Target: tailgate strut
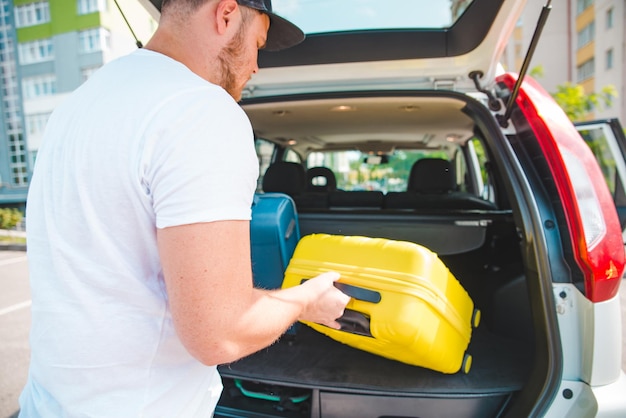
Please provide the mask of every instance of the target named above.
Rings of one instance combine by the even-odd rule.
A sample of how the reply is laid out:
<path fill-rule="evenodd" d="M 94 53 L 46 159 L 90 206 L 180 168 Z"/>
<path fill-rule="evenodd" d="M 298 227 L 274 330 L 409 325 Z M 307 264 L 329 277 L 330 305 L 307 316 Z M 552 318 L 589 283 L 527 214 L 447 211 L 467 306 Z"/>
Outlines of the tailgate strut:
<path fill-rule="evenodd" d="M 528 70 L 529 65 L 538 43 L 539 38 L 544 27 L 551 9 L 551 4 L 552 0 L 548 0 L 546 4 L 543 7 L 540 15 L 527 52 L 512 92 L 508 100 L 504 115 L 497 115 L 498 123 L 504 128 L 508 127 L 508 122 L 511 116 L 513 105 L 517 97 L 522 82 Z"/>

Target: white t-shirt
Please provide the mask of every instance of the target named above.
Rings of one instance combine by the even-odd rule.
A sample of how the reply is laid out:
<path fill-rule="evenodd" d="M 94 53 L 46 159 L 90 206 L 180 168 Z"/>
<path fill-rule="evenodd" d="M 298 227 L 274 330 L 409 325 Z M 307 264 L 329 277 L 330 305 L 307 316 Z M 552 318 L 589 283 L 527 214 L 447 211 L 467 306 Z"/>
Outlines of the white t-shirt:
<path fill-rule="evenodd" d="M 39 151 L 27 201 L 28 251 L 32 298 L 31 360 L 28 381 L 20 399 L 22 417 L 210 417 L 221 392 L 221 381 L 215 367 L 204 366 L 188 353 L 177 337 L 169 309 L 156 242 L 156 229 L 177 225 L 220 220 L 249 220 L 258 171 L 252 128 L 244 112 L 224 90 L 200 78 L 183 65 L 161 54 L 141 49 L 102 68 L 68 98 L 52 115 Z"/>

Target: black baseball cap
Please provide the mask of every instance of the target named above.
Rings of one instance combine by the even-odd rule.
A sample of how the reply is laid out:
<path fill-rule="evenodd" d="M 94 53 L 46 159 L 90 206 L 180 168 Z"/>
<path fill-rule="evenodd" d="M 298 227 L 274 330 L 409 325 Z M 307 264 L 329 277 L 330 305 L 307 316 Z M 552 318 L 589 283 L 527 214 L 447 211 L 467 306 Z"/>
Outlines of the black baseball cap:
<path fill-rule="evenodd" d="M 304 40 L 305 36 L 301 29 L 287 20 L 273 13 L 272 8 L 271 0 L 237 0 L 238 4 L 258 10 L 268 15 L 270 19 L 270 25 L 267 36 L 267 41 L 264 50 L 271 51 L 276 51 L 288 48 L 296 45 L 300 43 Z"/>

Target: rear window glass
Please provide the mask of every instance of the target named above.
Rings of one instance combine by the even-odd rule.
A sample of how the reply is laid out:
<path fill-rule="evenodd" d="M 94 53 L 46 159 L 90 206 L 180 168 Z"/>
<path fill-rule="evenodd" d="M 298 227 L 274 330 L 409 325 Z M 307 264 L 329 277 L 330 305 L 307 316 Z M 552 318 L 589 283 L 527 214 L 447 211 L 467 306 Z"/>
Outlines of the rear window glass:
<path fill-rule="evenodd" d="M 622 155 L 617 147 L 607 137 L 604 131 L 605 127 L 601 125 L 587 129 L 579 130 L 581 135 L 593 153 L 601 169 L 607 184 L 612 194 L 616 196 L 616 190 L 620 177 L 619 170 L 626 171 L 623 165 L 618 167 L 619 160 L 614 157 Z M 612 144 L 615 149 L 611 149 Z"/>
<path fill-rule="evenodd" d="M 273 6 L 274 12 L 297 24 L 306 34 L 333 32 L 365 30 L 400 29 L 443 29 L 451 27 L 473 0 L 340 0 L 273 0 Z"/>
<path fill-rule="evenodd" d="M 313 152 L 307 158 L 307 168 L 318 167 L 326 167 L 331 169 L 335 175 L 338 189 L 348 191 L 379 191 L 386 192 L 406 191 L 412 166 L 418 160 L 425 158 L 436 158 L 450 160 L 446 151 L 397 150 L 390 154 L 380 155 L 371 155 L 357 151 Z M 466 164 L 462 158 L 458 161 L 452 161 L 453 167 L 461 167 L 464 173 Z"/>

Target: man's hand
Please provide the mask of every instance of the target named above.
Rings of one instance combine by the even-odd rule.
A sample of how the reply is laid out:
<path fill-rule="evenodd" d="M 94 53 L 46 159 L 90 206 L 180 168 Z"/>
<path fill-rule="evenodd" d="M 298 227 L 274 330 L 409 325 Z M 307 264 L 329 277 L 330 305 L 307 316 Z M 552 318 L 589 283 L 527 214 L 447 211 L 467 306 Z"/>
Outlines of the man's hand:
<path fill-rule="evenodd" d="M 334 286 L 334 282 L 340 278 L 339 274 L 334 272 L 327 272 L 307 281 L 301 285 L 307 294 L 311 295 L 311 299 L 307 304 L 298 319 L 321 324 L 336 329 L 340 329 L 340 324 L 335 320 L 342 316 L 345 308 L 350 299 L 350 297 L 340 291 Z"/>

